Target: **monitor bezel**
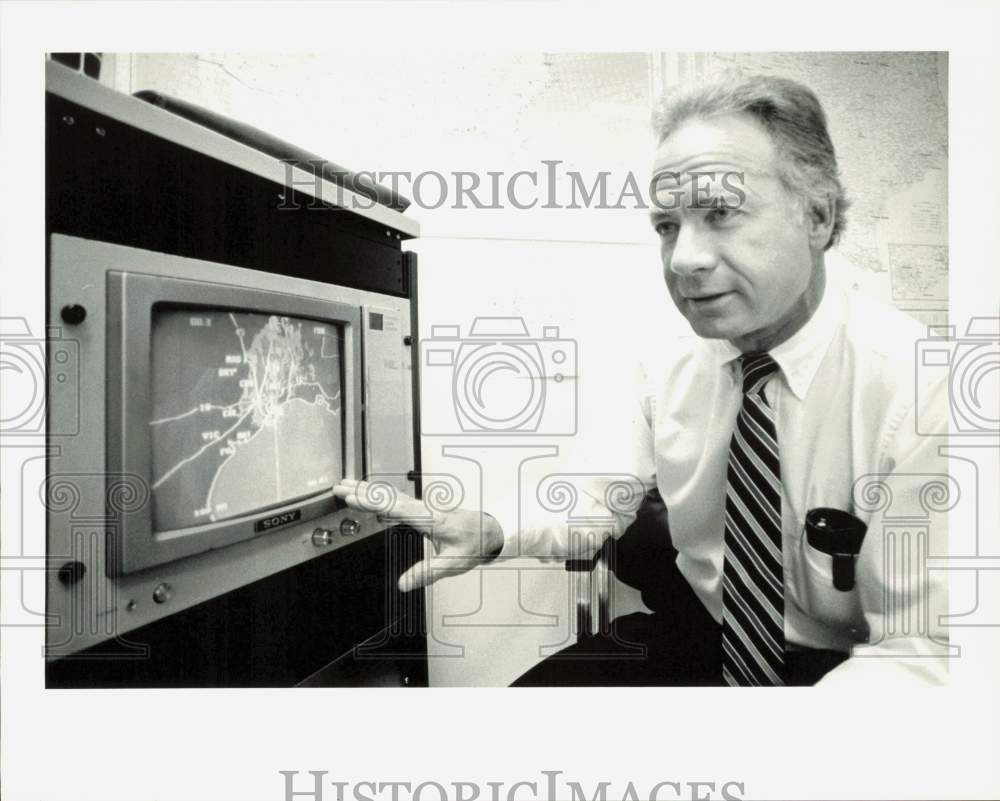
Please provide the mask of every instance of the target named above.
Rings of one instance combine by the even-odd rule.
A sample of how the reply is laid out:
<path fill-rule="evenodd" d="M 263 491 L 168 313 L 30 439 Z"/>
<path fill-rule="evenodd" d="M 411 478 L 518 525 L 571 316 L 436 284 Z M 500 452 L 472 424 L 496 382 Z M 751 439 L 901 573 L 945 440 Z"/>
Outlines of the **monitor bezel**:
<path fill-rule="evenodd" d="M 148 502 L 117 511 L 119 526 L 112 533 L 114 558 L 107 561 L 107 574 L 119 576 L 240 542 L 281 529 L 282 524 L 262 527 L 264 521 L 304 522 L 337 509 L 332 490 L 237 517 L 169 531 L 156 531 L 153 523 L 152 490 L 151 404 L 152 326 L 154 307 L 159 304 L 196 309 L 227 310 L 303 318 L 339 326 L 342 332 L 342 401 L 344 476 L 359 479 L 363 474 L 362 375 L 361 308 L 347 303 L 242 286 L 143 273 L 109 270 L 107 274 L 107 366 L 106 444 L 108 476 L 130 475 L 146 483 Z"/>

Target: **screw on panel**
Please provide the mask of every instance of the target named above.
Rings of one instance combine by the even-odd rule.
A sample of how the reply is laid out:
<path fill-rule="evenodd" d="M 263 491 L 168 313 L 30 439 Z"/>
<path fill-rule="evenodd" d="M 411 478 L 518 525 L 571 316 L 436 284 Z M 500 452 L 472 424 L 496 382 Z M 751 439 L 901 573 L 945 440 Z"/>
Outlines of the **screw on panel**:
<path fill-rule="evenodd" d="M 84 575 L 86 571 L 86 567 L 82 562 L 76 561 L 72 561 L 63 564 L 58 571 L 58 579 L 64 586 L 69 587 L 77 583 Z"/>
<path fill-rule="evenodd" d="M 61 308 L 60 315 L 62 320 L 69 325 L 77 325 L 81 323 L 85 320 L 87 313 L 84 306 L 77 304 L 69 304 Z"/>
<path fill-rule="evenodd" d="M 319 547 L 331 545 L 333 541 L 334 532 L 330 529 L 316 528 L 313 533 L 311 538 L 313 545 Z"/>
<path fill-rule="evenodd" d="M 171 586 L 167 583 L 161 583 L 154 588 L 152 596 L 154 601 L 158 604 L 162 604 L 170 600 L 172 595 Z"/>

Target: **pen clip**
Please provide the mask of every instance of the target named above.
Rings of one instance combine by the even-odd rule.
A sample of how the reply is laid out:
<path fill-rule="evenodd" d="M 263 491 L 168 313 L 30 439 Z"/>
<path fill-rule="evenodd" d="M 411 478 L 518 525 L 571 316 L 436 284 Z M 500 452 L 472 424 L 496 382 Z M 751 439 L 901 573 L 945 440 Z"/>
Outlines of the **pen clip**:
<path fill-rule="evenodd" d="M 836 589 L 840 591 L 849 591 L 854 588 L 855 578 L 855 558 L 853 554 L 847 553 L 835 553 L 831 555 L 832 557 L 832 572 L 833 584 Z"/>

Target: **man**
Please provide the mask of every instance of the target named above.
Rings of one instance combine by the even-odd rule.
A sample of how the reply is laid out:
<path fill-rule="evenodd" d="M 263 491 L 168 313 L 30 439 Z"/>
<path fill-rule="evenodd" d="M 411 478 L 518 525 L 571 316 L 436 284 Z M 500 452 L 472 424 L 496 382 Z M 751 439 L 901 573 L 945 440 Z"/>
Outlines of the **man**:
<path fill-rule="evenodd" d="M 923 569 L 923 557 L 946 554 L 945 507 L 927 505 L 927 486 L 947 486 L 946 465 L 937 450 L 947 429 L 945 384 L 925 382 L 913 363 L 921 327 L 904 315 L 842 288 L 826 271 L 824 255 L 843 231 L 847 207 L 822 107 L 809 89 L 790 80 L 758 76 L 699 88 L 673 98 L 656 121 L 659 138 L 653 177 L 653 227 L 659 238 L 664 275 L 670 296 L 696 335 L 682 343 L 665 343 L 671 366 L 653 379 L 635 422 L 633 473 L 662 496 L 682 587 L 676 613 L 644 640 L 651 646 L 642 680 L 671 684 L 775 685 L 864 680 L 942 682 L 948 651 L 938 618 L 946 611 L 944 579 Z M 553 521 L 519 526 L 465 510 L 438 517 L 429 535 L 433 553 L 399 580 L 404 591 L 481 563 L 485 555 L 567 556 L 566 528 Z M 805 535 L 807 512 L 821 509 L 820 528 L 844 512 L 868 527 L 856 558 L 829 555 L 850 546 Z M 911 536 L 887 537 L 886 516 L 919 518 L 929 523 Z M 346 481 L 335 491 L 351 505 L 367 509 L 363 483 Z M 417 502 L 405 498 L 386 517 L 404 519 Z M 880 505 L 872 497 L 873 487 L 888 491 L 891 500 Z"/>

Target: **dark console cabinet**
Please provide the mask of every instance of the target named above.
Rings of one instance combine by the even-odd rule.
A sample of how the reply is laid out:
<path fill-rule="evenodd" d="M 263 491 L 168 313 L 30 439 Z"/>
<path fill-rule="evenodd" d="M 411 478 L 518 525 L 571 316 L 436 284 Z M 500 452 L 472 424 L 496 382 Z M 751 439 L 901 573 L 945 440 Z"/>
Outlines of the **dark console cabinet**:
<path fill-rule="evenodd" d="M 418 234 L 417 224 L 394 208 L 371 203 L 360 213 L 308 195 L 308 185 L 289 198 L 281 162 L 135 98 L 118 94 L 50 62 L 46 100 L 46 243 L 51 254 L 54 238 L 67 237 L 222 265 L 229 282 L 235 268 L 260 274 L 277 293 L 285 278 L 344 288 L 362 311 L 383 305 L 400 315 L 399 346 L 412 362 L 406 365 L 411 440 L 395 459 L 381 455 L 365 439 L 365 472 L 380 458 L 409 481 L 408 491 L 419 496 L 420 454 L 416 420 L 416 257 L 401 245 Z M 73 605 L 65 599 L 79 577 L 118 599 L 117 621 L 129 621 L 130 597 L 143 598 L 151 616 L 80 648 L 52 648 L 66 639 L 50 634 L 45 686 L 52 688 L 367 686 L 427 686 L 424 593 L 399 594 L 395 583 L 401 572 L 422 558 L 422 536 L 408 528 L 376 529 L 373 515 L 355 539 L 339 539 L 331 551 L 308 543 L 311 524 L 265 536 L 287 538 L 288 554 L 267 566 L 247 542 L 188 559 L 215 559 L 221 579 L 215 588 L 202 581 L 194 594 L 160 610 L 149 600 L 151 586 L 170 586 L 155 567 L 121 579 L 105 568 L 67 560 L 68 538 L 63 520 L 50 509 L 48 535 L 50 571 L 47 594 L 50 619 L 64 624 Z M 85 443 L 106 420 L 102 405 L 88 418 L 84 409 L 76 439 L 53 437 L 48 471 L 82 474 L 95 464 Z M 87 310 L 54 296 L 51 255 L 46 286 L 52 327 L 79 325 Z M 182 559 L 163 568 L 180 587 L 187 560 Z M 365 438 L 373 424 L 371 397 L 365 396 Z M 94 360 L 81 366 L 81 387 Z M 358 380 L 368 376 L 366 364 L 358 364 Z M 94 344 L 91 352 L 101 358 L 107 349 Z M 245 581 L 237 560 L 246 558 Z M 205 267 L 205 280 L 214 280 L 211 267 Z"/>

